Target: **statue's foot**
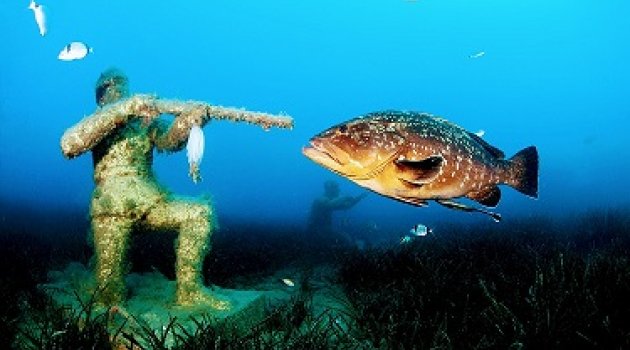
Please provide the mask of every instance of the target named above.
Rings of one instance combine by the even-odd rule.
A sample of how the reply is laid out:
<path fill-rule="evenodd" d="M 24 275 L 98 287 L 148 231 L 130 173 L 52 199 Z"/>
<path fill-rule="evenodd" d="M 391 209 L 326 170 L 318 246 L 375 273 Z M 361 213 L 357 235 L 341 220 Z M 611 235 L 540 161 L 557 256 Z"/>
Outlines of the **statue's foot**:
<path fill-rule="evenodd" d="M 116 305 L 109 307 L 109 312 L 110 316 L 117 315 L 119 315 L 124 318 L 128 321 L 132 321 L 134 319 L 133 318 L 130 314 L 125 307 L 119 305 Z"/>
<path fill-rule="evenodd" d="M 124 296 L 127 292 L 123 289 L 119 290 L 106 289 L 100 292 L 96 292 L 95 302 L 95 306 L 103 308 L 115 307 L 115 306 L 124 304 Z"/>
<path fill-rule="evenodd" d="M 225 311 L 230 309 L 231 305 L 229 301 L 223 300 L 213 295 L 210 291 L 202 287 L 189 290 L 178 290 L 176 293 L 176 298 L 175 303 L 179 306 L 208 306 L 219 311 Z"/>

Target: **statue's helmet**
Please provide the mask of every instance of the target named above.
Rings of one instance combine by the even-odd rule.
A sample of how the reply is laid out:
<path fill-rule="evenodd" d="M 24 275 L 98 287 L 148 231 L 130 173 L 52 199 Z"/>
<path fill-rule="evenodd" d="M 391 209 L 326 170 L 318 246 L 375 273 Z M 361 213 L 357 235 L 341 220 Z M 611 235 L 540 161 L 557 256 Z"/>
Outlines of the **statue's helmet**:
<path fill-rule="evenodd" d="M 110 68 L 103 72 L 98 79 L 96 83 L 95 92 L 96 101 L 97 105 L 101 107 L 118 101 L 129 96 L 128 78 L 121 70 L 114 68 Z"/>

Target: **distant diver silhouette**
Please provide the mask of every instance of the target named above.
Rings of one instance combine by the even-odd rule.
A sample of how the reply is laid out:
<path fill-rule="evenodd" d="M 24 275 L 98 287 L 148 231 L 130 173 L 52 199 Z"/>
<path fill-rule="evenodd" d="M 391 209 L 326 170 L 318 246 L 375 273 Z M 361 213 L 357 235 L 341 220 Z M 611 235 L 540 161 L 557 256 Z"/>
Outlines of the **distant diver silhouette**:
<path fill-rule="evenodd" d="M 324 183 L 324 195 L 315 199 L 312 204 L 307 224 L 307 232 L 312 235 L 325 240 L 334 240 L 334 232 L 332 226 L 332 216 L 333 212 L 338 211 L 347 210 L 353 207 L 365 197 L 367 193 L 356 196 L 340 196 L 339 185 L 334 181 L 329 180 Z"/>

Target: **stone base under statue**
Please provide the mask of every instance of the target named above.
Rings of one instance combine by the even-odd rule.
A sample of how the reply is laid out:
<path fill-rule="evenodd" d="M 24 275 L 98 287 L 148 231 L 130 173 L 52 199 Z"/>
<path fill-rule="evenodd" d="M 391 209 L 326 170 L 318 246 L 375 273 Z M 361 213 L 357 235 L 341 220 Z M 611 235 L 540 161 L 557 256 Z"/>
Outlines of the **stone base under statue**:
<path fill-rule="evenodd" d="M 175 317 L 178 327 L 182 327 L 188 332 L 193 333 L 197 325 L 194 321 L 208 316 L 217 320 L 227 320 L 238 332 L 246 332 L 253 326 L 261 322 L 268 314 L 269 308 L 287 302 L 290 298 L 290 293 L 274 291 L 237 290 L 217 288 L 208 288 L 208 292 L 223 300 L 229 301 L 231 308 L 226 311 L 220 311 L 203 306 L 196 305 L 183 307 L 174 305 L 175 281 L 169 280 L 159 272 L 140 274 L 130 274 L 125 278 L 129 297 L 124 304 L 108 309 L 95 307 L 92 316 L 108 312 L 111 316 L 110 328 L 113 333 L 122 326 L 126 334 L 134 335 L 149 329 L 159 332 L 164 330 Z M 90 304 L 94 294 L 96 284 L 92 272 L 80 263 L 70 263 L 64 270 L 49 272 L 50 282 L 40 286 L 57 304 L 66 306 L 78 312 L 84 312 L 85 306 Z M 174 341 L 172 331 L 165 342 L 169 345 Z"/>

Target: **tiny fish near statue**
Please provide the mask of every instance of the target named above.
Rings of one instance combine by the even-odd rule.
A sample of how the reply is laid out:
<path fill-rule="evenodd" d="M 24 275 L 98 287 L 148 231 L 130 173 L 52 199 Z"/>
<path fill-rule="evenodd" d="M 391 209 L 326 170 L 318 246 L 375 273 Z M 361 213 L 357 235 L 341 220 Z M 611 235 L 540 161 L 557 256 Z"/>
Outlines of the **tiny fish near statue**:
<path fill-rule="evenodd" d="M 497 185 L 506 184 L 533 198 L 538 197 L 538 153 L 534 146 L 527 147 L 509 159 L 505 159 L 504 153 L 488 143 L 477 135 L 441 118 L 424 113 L 396 111 L 382 111 L 368 114 L 332 127 L 311 138 L 309 146 L 303 148 L 304 155 L 319 164 L 379 194 L 417 206 L 425 206 L 430 199 L 449 208 L 471 212 L 482 212 L 497 221 L 501 220 L 501 215 L 481 208 L 472 207 L 450 200 L 459 197 L 467 197 L 487 207 L 495 207 L 502 196 Z"/>

